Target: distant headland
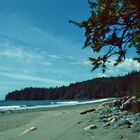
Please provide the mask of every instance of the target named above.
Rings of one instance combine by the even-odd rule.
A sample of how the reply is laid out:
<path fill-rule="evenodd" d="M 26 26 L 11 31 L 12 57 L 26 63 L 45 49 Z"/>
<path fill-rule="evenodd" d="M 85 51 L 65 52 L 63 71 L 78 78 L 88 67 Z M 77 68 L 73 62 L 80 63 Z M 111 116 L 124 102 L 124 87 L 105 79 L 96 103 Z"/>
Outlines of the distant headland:
<path fill-rule="evenodd" d="M 12 92 L 10 92 L 6 95 L 5 100 L 47 100 L 66 99 L 83 99 L 87 98 L 90 99 L 105 98 L 112 97 L 120 97 L 128 95 L 133 95 L 138 94 L 137 91 L 140 91 L 140 72 L 131 72 L 124 76 L 112 77 L 108 77 L 96 78 L 89 80 L 81 82 L 73 83 L 68 86 L 57 87 L 53 88 L 45 88 L 29 87 L 24 89 L 18 90 L 16 90 Z"/>

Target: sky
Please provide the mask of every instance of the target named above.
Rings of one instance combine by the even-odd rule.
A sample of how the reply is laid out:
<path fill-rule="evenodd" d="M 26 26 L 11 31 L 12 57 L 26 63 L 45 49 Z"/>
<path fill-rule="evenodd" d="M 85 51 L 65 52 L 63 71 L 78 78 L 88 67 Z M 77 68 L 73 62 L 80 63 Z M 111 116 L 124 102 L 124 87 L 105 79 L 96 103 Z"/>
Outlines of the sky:
<path fill-rule="evenodd" d="M 53 87 L 65 85 L 69 85 L 70 83 L 74 83 L 79 81 L 83 81 L 97 77 L 108 76 L 112 76 L 123 75 L 133 70 L 140 70 L 140 64 L 132 60 L 133 52 L 128 52 L 128 56 L 125 62 L 116 67 L 112 67 L 112 63 L 108 66 L 110 67 L 104 75 L 101 70 L 96 70 L 95 72 L 91 72 L 92 67 L 89 61 L 88 62 L 88 57 L 92 56 L 96 56 L 90 48 L 82 49 L 84 42 L 84 30 L 77 28 L 67 21 L 71 19 L 79 22 L 87 19 L 90 15 L 90 11 L 89 6 L 86 0 L 19 0 L 0 0 L 0 99 L 4 99 L 5 95 L 9 92 L 27 87 Z M 112 58 L 112 62 L 115 60 Z"/>

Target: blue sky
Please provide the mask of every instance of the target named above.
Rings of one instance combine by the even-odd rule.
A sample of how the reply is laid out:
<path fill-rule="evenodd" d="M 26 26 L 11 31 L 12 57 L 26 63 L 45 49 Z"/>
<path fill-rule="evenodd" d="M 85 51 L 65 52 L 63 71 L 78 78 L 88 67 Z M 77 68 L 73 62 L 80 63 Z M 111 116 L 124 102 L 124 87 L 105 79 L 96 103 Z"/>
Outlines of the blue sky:
<path fill-rule="evenodd" d="M 140 64 L 134 62 L 131 58 L 132 52 L 129 52 L 128 59 L 127 57 L 126 62 L 118 66 L 119 67 L 112 68 L 112 64 L 108 65 L 111 67 L 104 75 L 100 70 L 90 73 L 91 67 L 88 57 L 93 55 L 92 49 L 82 49 L 84 41 L 84 31 L 74 26 L 68 22 L 69 18 L 77 21 L 81 21 L 88 18 L 90 14 L 89 11 L 89 7 L 86 0 L 54 0 L 56 1 L 48 0 L 0 0 L 0 66 L 0 99 L 4 98 L 5 94 L 16 89 L 33 86 L 34 87 L 52 87 L 64 85 L 68 85 L 73 82 L 87 80 L 96 77 L 104 76 L 121 75 L 126 73 L 132 70 L 140 70 Z M 114 61 L 112 58 L 112 62 Z"/>

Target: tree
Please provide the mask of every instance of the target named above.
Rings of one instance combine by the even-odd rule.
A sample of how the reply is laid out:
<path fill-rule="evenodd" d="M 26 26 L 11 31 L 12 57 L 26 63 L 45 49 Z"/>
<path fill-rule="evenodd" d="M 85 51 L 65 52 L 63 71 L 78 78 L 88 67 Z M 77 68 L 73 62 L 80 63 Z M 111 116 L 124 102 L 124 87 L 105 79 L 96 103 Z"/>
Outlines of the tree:
<path fill-rule="evenodd" d="M 117 97 L 121 97 L 125 95 L 134 95 L 138 97 L 140 97 L 140 71 L 138 72 L 134 71 L 124 76 L 114 77 L 106 78 L 108 77 L 96 78 L 82 82 L 78 82 L 68 85 L 70 86 L 65 86 L 53 88 L 33 88 L 31 87 L 19 90 L 14 91 L 7 94 L 5 99 L 8 100 L 43 100 L 70 99 L 86 99 L 91 98 L 89 99 L 98 98 Z"/>
<path fill-rule="evenodd" d="M 97 56 L 99 57 L 90 57 L 89 59 L 92 63 L 93 67 L 92 71 L 96 69 L 101 67 L 104 73 L 107 68 L 106 64 L 109 63 L 112 57 L 115 59 L 114 66 L 118 65 L 120 63 L 125 61 L 127 51 L 131 48 L 132 48 L 136 49 L 136 53 L 139 55 L 134 57 L 134 60 L 136 60 L 140 63 L 140 56 L 139 58 L 140 52 L 140 4 L 139 0 L 96 0 L 96 2 L 93 2 L 90 0 L 88 2 L 90 6 L 91 12 L 91 16 L 86 20 L 80 23 L 71 20 L 68 22 L 72 23 L 77 26 L 85 29 L 85 34 L 86 40 L 85 38 L 84 48 L 88 47 L 92 48 L 94 52 L 98 53 L 102 52 L 104 54 Z"/>

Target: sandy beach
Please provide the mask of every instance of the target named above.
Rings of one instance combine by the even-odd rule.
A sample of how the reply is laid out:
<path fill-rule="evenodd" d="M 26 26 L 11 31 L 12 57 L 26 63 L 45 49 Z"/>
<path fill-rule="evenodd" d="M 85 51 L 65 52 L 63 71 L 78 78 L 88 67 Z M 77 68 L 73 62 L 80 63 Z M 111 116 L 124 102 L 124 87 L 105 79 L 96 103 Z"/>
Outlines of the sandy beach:
<path fill-rule="evenodd" d="M 32 110 L 18 111 L 11 113 L 4 114 L 0 114 L 0 140 L 104 140 L 140 140 L 140 133 L 132 133 L 131 129 L 127 128 L 106 128 L 102 127 L 101 123 L 99 120 L 100 115 L 100 111 L 104 108 L 101 104 L 91 104 L 81 105 L 62 107 L 43 109 L 36 109 Z M 95 109 L 95 111 L 93 111 L 83 114 L 79 114 L 82 112 L 86 110 L 90 110 L 91 109 Z M 89 125 L 93 125 L 94 124 L 96 126 L 92 129 L 86 129 Z"/>

